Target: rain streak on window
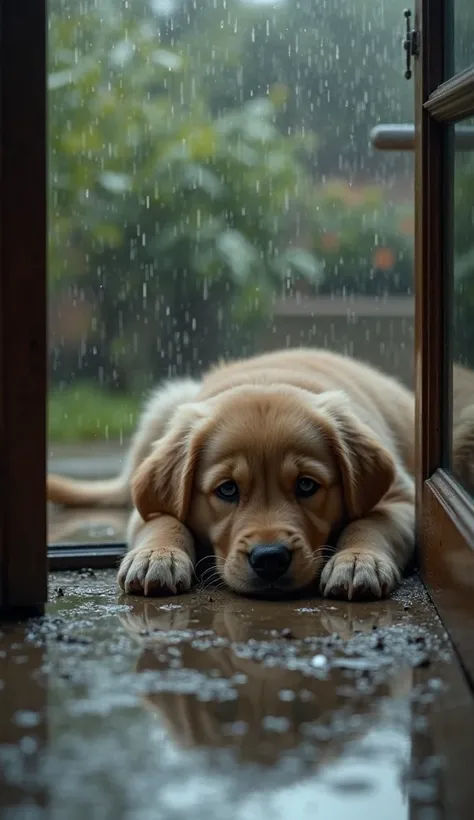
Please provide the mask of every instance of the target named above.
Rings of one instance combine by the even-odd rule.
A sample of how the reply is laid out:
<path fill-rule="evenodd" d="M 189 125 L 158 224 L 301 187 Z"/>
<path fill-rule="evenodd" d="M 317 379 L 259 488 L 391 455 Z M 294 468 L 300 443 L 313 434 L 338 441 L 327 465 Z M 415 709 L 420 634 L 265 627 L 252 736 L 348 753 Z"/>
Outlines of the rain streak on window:
<path fill-rule="evenodd" d="M 197 374 L 218 358 L 301 344 L 327 347 L 360 356 L 411 383 L 413 324 L 413 170 L 411 153 L 379 153 L 370 146 L 369 133 L 376 124 L 412 122 L 413 84 L 403 79 L 403 3 L 386 0 L 290 0 L 49 0 L 49 132 L 50 452 L 57 459 L 122 451 L 134 426 L 141 401 L 153 385 L 174 375 Z"/>

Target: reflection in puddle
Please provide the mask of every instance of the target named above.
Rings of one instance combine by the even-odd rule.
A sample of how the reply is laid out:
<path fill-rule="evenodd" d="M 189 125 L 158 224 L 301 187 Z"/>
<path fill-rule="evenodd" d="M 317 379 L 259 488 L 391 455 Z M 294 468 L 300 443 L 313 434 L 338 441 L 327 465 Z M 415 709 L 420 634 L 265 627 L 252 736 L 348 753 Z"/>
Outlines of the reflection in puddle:
<path fill-rule="evenodd" d="M 323 766 L 316 776 L 310 777 L 280 789 L 270 795 L 266 807 L 255 805 L 255 798 L 250 798 L 243 810 L 238 816 L 242 818 L 263 817 L 265 808 L 268 813 L 277 820 L 289 818 L 310 818 L 319 816 L 332 820 L 346 820 L 348 811 L 352 820 L 365 820 L 369 817 L 383 816 L 384 820 L 408 820 L 410 809 L 408 797 L 401 784 L 401 773 L 409 767 L 411 752 L 410 732 L 386 726 L 370 729 L 367 734 L 339 759 Z M 368 761 L 364 749 L 365 744 L 378 751 L 377 758 Z"/>
<path fill-rule="evenodd" d="M 377 713 L 385 698 L 397 697 L 403 710 L 412 685 L 412 669 L 405 664 L 393 674 L 393 653 L 403 656 L 409 631 L 402 637 L 395 627 L 386 639 L 386 650 L 379 650 L 380 635 L 375 636 L 373 616 L 368 618 L 365 631 L 353 636 L 351 647 L 344 642 L 337 629 L 347 628 L 347 621 L 339 616 L 327 615 L 320 621 L 314 617 L 299 616 L 293 627 L 291 639 L 271 637 L 271 631 L 235 611 L 236 601 L 232 598 L 214 612 L 209 611 L 205 629 L 193 627 L 193 609 L 183 604 L 179 611 L 165 612 L 154 602 L 140 601 L 129 611 L 119 615 L 124 626 L 144 644 L 136 668 L 138 672 L 149 677 L 149 685 L 154 691 L 144 696 L 144 704 L 162 721 L 177 744 L 185 748 L 202 747 L 231 749 L 242 761 L 269 765 L 296 751 L 309 767 L 335 757 L 352 737 L 356 737 L 377 718 Z M 418 644 L 412 643 L 412 663 L 419 658 Z M 323 667 L 313 662 L 319 656 L 325 660 Z M 394 722 L 400 726 L 400 716 L 397 712 Z M 387 611 L 385 621 L 391 621 Z"/>
<path fill-rule="evenodd" d="M 417 770 L 414 739 L 429 732 L 428 712 L 442 691 L 440 680 L 452 657 L 417 581 L 408 582 L 397 601 L 375 604 L 328 604 L 320 600 L 289 602 L 255 602 L 210 591 L 164 600 L 118 597 L 113 573 L 53 575 L 51 584 L 64 590 L 46 617 L 6 641 L 6 651 L 22 657 L 42 650 L 41 670 L 27 665 L 28 675 L 41 678 L 48 703 L 48 749 L 29 758 L 18 740 L 15 776 L 24 792 L 14 803 L 25 808 L 29 800 L 28 777 L 48 795 L 33 818 L 147 820 L 151 818 L 188 818 L 190 813 L 210 819 L 262 820 L 266 817 L 335 820 L 350 811 L 352 817 L 408 818 L 414 799 L 431 811 L 438 797 L 438 771 L 434 767 L 422 781 L 412 775 Z M 14 720 L 16 731 L 28 738 L 36 729 L 18 718 L 18 708 L 26 708 L 19 696 L 22 689 L 21 664 L 12 662 L 2 720 Z M 5 760 L 5 749 L 0 743 L 0 759 Z"/>

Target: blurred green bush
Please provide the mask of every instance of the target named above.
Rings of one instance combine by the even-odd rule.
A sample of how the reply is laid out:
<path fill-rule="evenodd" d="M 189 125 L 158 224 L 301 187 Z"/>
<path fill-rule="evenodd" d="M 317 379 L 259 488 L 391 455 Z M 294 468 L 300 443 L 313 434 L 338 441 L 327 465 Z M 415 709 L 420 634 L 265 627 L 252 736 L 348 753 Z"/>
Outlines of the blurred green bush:
<path fill-rule="evenodd" d="M 68 282 L 78 295 L 91 292 L 98 311 L 86 340 L 99 361 L 109 361 L 130 390 L 143 373 L 151 381 L 168 373 L 171 365 L 185 370 L 229 347 L 229 336 L 240 347 L 239 330 L 268 307 L 270 298 L 286 278 L 295 275 L 314 280 L 321 274 L 317 257 L 293 243 L 288 215 L 298 202 L 299 214 L 307 197 L 307 180 L 301 158 L 314 143 L 310 136 L 282 136 L 275 125 L 279 93 L 251 100 L 220 116 L 212 114 L 190 54 L 184 50 L 161 45 L 154 15 L 104 0 L 65 13 L 63 3 L 51 3 L 49 47 L 50 153 L 50 275 L 52 296 Z"/>
<path fill-rule="evenodd" d="M 381 188 L 363 183 L 358 188 L 321 178 L 344 174 L 338 159 L 367 154 L 367 113 L 362 103 L 341 106 L 337 98 L 338 83 L 353 98 L 361 91 L 354 79 L 354 63 L 359 53 L 380 118 L 391 118 L 409 108 L 410 96 L 390 58 L 400 44 L 375 0 L 336 6 L 319 14 L 309 3 L 267 9 L 230 0 L 218 7 L 215 2 L 182 0 L 167 17 L 146 0 L 124 3 L 119 0 L 49 0 L 49 142 L 50 146 L 49 259 L 51 305 L 58 305 L 65 293 L 70 303 L 91 305 L 85 329 L 66 343 L 72 320 L 67 314 L 53 340 L 51 368 L 57 437 L 68 437 L 59 420 L 62 404 L 69 419 L 80 392 L 64 389 L 83 380 L 88 399 L 78 400 L 94 414 L 90 382 L 136 396 L 163 376 L 193 371 L 218 356 L 251 353 L 254 332 L 271 314 L 272 299 L 300 286 L 308 293 L 410 293 L 412 281 L 412 219 L 410 211 L 386 202 Z M 324 95 L 333 100 L 331 117 L 321 120 L 319 105 Z M 358 48 L 349 46 L 361 20 L 365 21 Z M 386 94 L 387 82 L 399 90 L 391 97 Z M 316 48 L 315 42 L 326 43 L 327 51 Z M 390 5 L 389 20 L 398 19 Z M 81 429 L 94 429 L 93 419 Z M 287 45 L 299 41 L 297 52 Z"/>
<path fill-rule="evenodd" d="M 68 386 L 63 389 L 52 389 L 49 395 L 48 418 L 48 441 L 65 443 L 100 440 L 124 440 L 129 438 L 135 429 L 140 408 L 140 397 L 123 394 L 115 394 L 100 388 L 96 383 L 78 380 L 77 384 Z"/>

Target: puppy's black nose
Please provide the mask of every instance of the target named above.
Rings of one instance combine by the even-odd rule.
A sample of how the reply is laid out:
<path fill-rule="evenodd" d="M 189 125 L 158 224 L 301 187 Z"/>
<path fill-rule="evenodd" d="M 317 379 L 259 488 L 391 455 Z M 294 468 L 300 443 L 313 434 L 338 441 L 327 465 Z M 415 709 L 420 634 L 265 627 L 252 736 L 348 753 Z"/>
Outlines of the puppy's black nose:
<path fill-rule="evenodd" d="M 287 570 L 291 562 L 292 554 L 284 544 L 274 543 L 269 544 L 260 544 L 254 547 L 248 555 L 249 564 L 261 580 L 272 582 L 280 578 Z"/>

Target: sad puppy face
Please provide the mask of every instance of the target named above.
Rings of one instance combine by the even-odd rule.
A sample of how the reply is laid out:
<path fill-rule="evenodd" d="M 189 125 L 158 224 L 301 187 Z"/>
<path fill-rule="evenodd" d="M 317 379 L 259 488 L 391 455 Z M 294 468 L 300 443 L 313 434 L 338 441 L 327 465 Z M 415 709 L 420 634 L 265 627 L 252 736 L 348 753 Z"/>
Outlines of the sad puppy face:
<path fill-rule="evenodd" d="M 246 387 L 236 389 L 210 400 L 183 406 L 172 423 L 170 430 L 155 446 L 151 454 L 138 469 L 133 482 L 133 494 L 136 507 L 145 520 L 157 514 L 172 514 L 188 527 L 197 538 L 211 543 L 216 557 L 216 569 L 229 587 L 242 594 L 259 594 L 300 589 L 313 583 L 321 572 L 324 548 L 332 531 L 370 511 L 387 490 L 393 480 L 394 466 L 390 456 L 350 411 L 347 398 L 341 393 L 324 393 L 318 396 L 297 388 L 281 389 Z"/>

